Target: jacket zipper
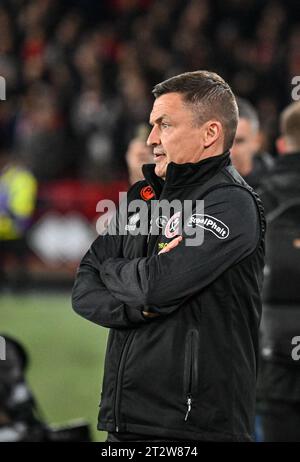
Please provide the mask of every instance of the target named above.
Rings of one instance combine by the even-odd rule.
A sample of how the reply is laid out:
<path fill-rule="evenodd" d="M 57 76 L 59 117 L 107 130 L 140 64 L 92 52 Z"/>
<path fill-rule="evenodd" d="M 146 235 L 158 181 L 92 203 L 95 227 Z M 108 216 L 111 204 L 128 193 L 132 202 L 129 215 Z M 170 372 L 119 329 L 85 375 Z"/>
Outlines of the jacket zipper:
<path fill-rule="evenodd" d="M 119 410 L 120 406 L 121 390 L 121 385 L 122 377 L 126 355 L 129 347 L 130 341 L 128 340 L 132 340 L 134 333 L 135 332 L 130 332 L 127 336 L 124 343 L 119 363 L 117 375 L 116 391 L 115 396 L 114 413 L 116 426 L 114 431 L 119 432 Z"/>
<path fill-rule="evenodd" d="M 186 406 L 187 408 L 184 420 L 187 421 L 189 416 L 192 409 L 193 397 L 192 392 L 193 394 L 193 388 L 195 384 L 194 381 L 194 375 L 196 371 L 196 367 L 194 364 L 197 359 L 197 357 L 194 344 L 197 342 L 198 333 L 192 330 L 188 336 L 187 345 L 186 362 L 187 374 L 188 374 L 187 381 L 187 386 L 185 387 L 186 401 Z"/>
<path fill-rule="evenodd" d="M 193 395 L 189 394 L 187 396 L 187 411 L 185 417 L 185 419 L 183 420 L 187 421 L 188 417 L 192 407 L 192 396 Z"/>

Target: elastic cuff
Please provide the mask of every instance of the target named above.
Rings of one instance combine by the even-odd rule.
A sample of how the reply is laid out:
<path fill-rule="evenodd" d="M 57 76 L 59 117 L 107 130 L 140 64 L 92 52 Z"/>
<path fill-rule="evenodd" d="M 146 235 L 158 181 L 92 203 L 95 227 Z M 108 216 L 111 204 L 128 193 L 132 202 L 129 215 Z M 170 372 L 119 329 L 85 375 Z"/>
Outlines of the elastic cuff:
<path fill-rule="evenodd" d="M 126 313 L 129 320 L 130 321 L 134 323 L 147 322 L 148 320 L 142 313 L 143 306 L 140 309 L 136 308 L 131 308 L 133 307 L 126 306 Z"/>

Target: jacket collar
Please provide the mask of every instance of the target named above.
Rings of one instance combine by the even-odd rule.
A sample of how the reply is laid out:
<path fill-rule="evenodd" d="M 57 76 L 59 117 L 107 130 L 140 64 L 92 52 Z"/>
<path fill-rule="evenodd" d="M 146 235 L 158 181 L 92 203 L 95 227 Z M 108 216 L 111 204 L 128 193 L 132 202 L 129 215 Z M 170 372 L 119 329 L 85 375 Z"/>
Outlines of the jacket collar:
<path fill-rule="evenodd" d="M 182 187 L 195 184 L 203 184 L 210 179 L 221 169 L 226 166 L 231 164 L 230 155 L 229 150 L 219 155 L 201 160 L 196 163 L 191 163 L 177 164 L 173 162 L 168 163 L 165 182 L 155 174 L 155 164 L 144 164 L 142 168 L 145 178 L 150 185 L 154 188 L 155 192 L 161 192 L 162 187 Z"/>

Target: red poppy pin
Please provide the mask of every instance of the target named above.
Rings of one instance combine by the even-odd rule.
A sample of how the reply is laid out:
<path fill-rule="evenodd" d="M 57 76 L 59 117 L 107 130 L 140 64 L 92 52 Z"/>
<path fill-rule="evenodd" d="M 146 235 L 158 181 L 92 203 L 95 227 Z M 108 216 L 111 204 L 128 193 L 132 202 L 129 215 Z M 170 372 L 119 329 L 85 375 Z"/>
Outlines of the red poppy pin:
<path fill-rule="evenodd" d="M 141 189 L 140 194 L 143 200 L 147 201 L 151 199 L 155 196 L 154 192 L 151 186 L 146 186 Z"/>

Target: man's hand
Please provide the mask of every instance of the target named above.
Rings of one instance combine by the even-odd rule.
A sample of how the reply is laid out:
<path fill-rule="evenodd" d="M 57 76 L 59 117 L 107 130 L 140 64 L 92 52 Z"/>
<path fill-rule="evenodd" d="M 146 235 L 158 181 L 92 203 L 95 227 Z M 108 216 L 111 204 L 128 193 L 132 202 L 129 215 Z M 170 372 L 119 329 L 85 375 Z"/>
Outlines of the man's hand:
<path fill-rule="evenodd" d="M 166 253 L 168 252 L 177 246 L 182 240 L 182 236 L 178 236 L 165 246 L 158 254 Z M 160 314 L 156 313 L 147 312 L 144 311 L 142 312 L 145 317 L 152 318 L 159 316 L 159 315 Z"/>
<path fill-rule="evenodd" d="M 158 254 L 166 253 L 168 252 L 177 246 L 182 240 L 182 236 L 178 236 L 174 239 L 163 248 Z"/>
<path fill-rule="evenodd" d="M 153 318 L 159 316 L 159 314 L 158 313 L 146 312 L 144 311 L 142 312 L 145 317 L 149 318 Z"/>

